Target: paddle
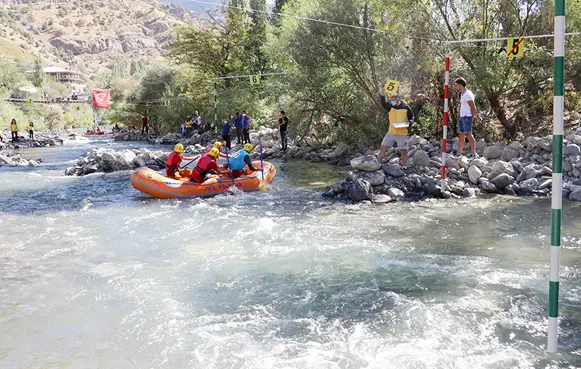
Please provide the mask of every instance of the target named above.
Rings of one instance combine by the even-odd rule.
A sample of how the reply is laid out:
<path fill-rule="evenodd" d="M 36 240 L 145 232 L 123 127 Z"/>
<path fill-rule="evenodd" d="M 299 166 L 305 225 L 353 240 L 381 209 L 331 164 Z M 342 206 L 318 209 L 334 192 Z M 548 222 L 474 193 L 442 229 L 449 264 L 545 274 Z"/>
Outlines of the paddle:
<path fill-rule="evenodd" d="M 228 149 L 229 148 L 225 147 L 227 162 L 228 167 L 232 180 L 232 184 L 235 185 L 235 181 L 234 178 L 230 165 Z"/>
<path fill-rule="evenodd" d="M 192 160 L 185 164 L 181 166 L 180 165 L 180 169 L 182 169 L 186 167 L 193 162 L 197 160 L 202 156 L 200 155 L 196 155 L 198 156 L 195 156 Z"/>

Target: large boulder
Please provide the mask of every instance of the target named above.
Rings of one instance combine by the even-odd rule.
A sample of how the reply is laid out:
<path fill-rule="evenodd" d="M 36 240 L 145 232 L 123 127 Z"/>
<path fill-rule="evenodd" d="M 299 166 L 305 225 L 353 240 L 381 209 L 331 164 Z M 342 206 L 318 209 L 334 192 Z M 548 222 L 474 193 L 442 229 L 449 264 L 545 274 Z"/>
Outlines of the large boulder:
<path fill-rule="evenodd" d="M 547 137 L 542 137 L 539 141 L 538 139 L 538 144 L 543 150 L 547 151 L 552 152 L 552 136 L 545 136 Z"/>
<path fill-rule="evenodd" d="M 511 148 L 505 148 L 502 152 L 500 159 L 500 160 L 509 162 L 519 157 L 519 152 Z"/>
<path fill-rule="evenodd" d="M 512 184 L 515 180 L 515 178 L 506 173 L 502 173 L 497 176 L 490 181 L 499 189 L 503 189 L 510 184 Z"/>
<path fill-rule="evenodd" d="M 514 177 L 518 174 L 514 168 L 511 163 L 503 161 L 497 161 L 492 168 L 491 172 L 488 176 L 489 180 L 499 175 L 504 173 L 509 174 L 509 175 Z"/>
<path fill-rule="evenodd" d="M 373 186 L 377 186 L 382 185 L 385 181 L 385 175 L 383 171 L 381 170 L 377 170 L 379 171 L 371 172 L 360 172 L 356 173 L 356 177 L 364 180 L 368 182 Z"/>
<path fill-rule="evenodd" d="M 388 196 L 393 199 L 401 199 L 405 197 L 405 193 L 401 190 L 393 187 L 388 189 Z"/>
<path fill-rule="evenodd" d="M 480 183 L 479 182 L 480 177 L 482 176 L 482 172 L 476 165 L 469 167 L 468 171 L 468 175 L 471 183 L 476 184 Z"/>
<path fill-rule="evenodd" d="M 478 158 L 471 161 L 470 160 L 470 165 L 479 167 L 481 169 L 486 166 L 488 165 L 488 160 L 485 158 Z"/>
<path fill-rule="evenodd" d="M 519 189 L 519 194 L 530 194 L 537 189 L 538 184 L 538 180 L 535 178 L 530 178 L 519 183 L 520 191 Z"/>
<path fill-rule="evenodd" d="M 572 201 L 581 201 L 581 187 L 577 187 L 569 194 L 568 198 Z"/>
<path fill-rule="evenodd" d="M 339 143 L 333 152 L 329 154 L 328 158 L 330 159 L 334 159 L 342 157 L 342 156 L 348 152 L 349 148 L 350 147 L 346 144 L 342 142 L 340 143 Z"/>
<path fill-rule="evenodd" d="M 372 200 L 373 196 L 373 191 L 372 187 L 370 183 L 362 179 L 358 179 L 354 182 L 349 184 L 347 191 L 347 197 L 351 200 L 357 202 L 367 200 Z"/>
<path fill-rule="evenodd" d="M 397 165 L 386 164 L 381 167 L 385 174 L 389 176 L 399 178 L 399 177 L 403 177 L 405 174 L 403 170 Z"/>
<path fill-rule="evenodd" d="M 413 157 L 413 165 L 416 166 L 429 166 L 430 164 L 430 158 L 428 154 L 424 151 L 422 150 L 418 150 Z"/>
<path fill-rule="evenodd" d="M 501 157 L 503 150 L 504 145 L 502 144 L 495 144 L 494 146 L 490 146 L 485 149 L 484 150 L 483 155 L 487 160 L 491 160 L 498 159 Z"/>
<path fill-rule="evenodd" d="M 351 167 L 358 170 L 371 172 L 379 170 L 381 167 L 381 165 L 375 156 L 368 155 L 366 156 L 358 157 L 351 160 L 350 163 Z"/>
<path fill-rule="evenodd" d="M 581 148 L 576 144 L 568 144 L 565 150 L 565 154 L 567 155 L 571 155 L 576 156 L 581 155 Z"/>

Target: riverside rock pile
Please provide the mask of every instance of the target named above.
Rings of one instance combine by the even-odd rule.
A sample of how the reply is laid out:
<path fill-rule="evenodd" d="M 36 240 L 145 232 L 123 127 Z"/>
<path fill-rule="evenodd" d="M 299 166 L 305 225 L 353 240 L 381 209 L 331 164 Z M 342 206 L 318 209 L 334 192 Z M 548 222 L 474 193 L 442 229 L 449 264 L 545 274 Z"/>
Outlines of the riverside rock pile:
<path fill-rule="evenodd" d="M 552 136 L 540 137 L 530 137 L 522 142 L 516 142 L 506 145 L 502 143 L 487 145 L 483 140 L 477 141 L 477 152 L 483 157 L 470 161 L 464 156 L 449 155 L 446 161 L 447 175 L 446 187 L 443 192 L 440 186 L 442 160 L 440 142 L 430 142 L 418 136 L 412 136 L 409 142 L 408 167 L 405 171 L 401 169 L 396 148 L 389 150 L 386 157 L 387 163 L 379 163 L 374 154 L 354 158 L 349 162 L 354 171 L 348 173 L 347 179 L 325 189 L 323 196 L 354 201 L 366 201 L 385 202 L 402 199 L 415 199 L 427 197 L 449 198 L 454 197 L 471 197 L 487 193 L 493 193 L 522 196 L 527 195 L 547 196 L 551 193 L 552 179 L 552 155 L 553 151 Z M 581 127 L 565 135 L 563 147 L 563 196 L 575 201 L 581 201 Z M 448 152 L 457 149 L 457 140 L 452 140 L 454 145 L 448 145 Z"/>
<path fill-rule="evenodd" d="M 75 162 L 75 166 L 67 168 L 64 175 L 74 175 L 81 176 L 99 172 L 112 172 L 117 171 L 130 170 L 142 167 L 147 167 L 156 170 L 164 169 L 167 160 L 168 154 L 161 151 L 152 151 L 145 149 L 134 149 L 130 150 L 116 151 L 109 149 L 100 148 L 98 149 L 92 149 L 86 157 L 81 157 Z"/>
<path fill-rule="evenodd" d="M 41 159 L 30 160 L 23 158 L 20 154 L 16 154 L 0 153 L 0 166 L 35 166 L 39 165 L 42 161 Z"/>
<path fill-rule="evenodd" d="M 5 149 L 16 149 L 27 148 L 40 147 L 59 146 L 63 146 L 63 138 L 56 135 L 39 133 L 40 134 L 35 134 L 34 140 L 28 139 L 28 136 L 24 137 L 20 136 L 18 141 L 14 142 L 6 138 L 3 142 L 0 142 L 0 150 Z"/>

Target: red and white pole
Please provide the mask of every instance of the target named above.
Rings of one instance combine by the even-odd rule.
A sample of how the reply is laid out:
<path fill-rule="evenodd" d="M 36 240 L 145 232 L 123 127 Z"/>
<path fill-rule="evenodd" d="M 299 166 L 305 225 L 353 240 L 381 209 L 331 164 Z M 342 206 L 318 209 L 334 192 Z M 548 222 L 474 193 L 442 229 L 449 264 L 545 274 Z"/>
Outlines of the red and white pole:
<path fill-rule="evenodd" d="M 444 104 L 443 127 L 442 154 L 441 179 L 441 191 L 444 192 L 445 190 L 446 168 L 447 142 L 447 133 L 449 114 L 449 83 L 450 61 L 450 56 L 446 57 L 445 73 L 444 96 Z"/>

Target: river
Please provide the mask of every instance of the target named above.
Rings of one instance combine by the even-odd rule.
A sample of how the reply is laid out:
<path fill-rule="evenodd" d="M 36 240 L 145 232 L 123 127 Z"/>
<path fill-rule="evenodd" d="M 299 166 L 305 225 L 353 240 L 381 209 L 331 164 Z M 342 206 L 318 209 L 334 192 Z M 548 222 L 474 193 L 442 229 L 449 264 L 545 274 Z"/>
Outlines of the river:
<path fill-rule="evenodd" d="M 334 167 L 297 162 L 277 163 L 279 174 L 267 192 L 186 200 L 148 200 L 129 185 L 129 172 L 63 177 L 64 169 L 94 146 L 126 148 L 128 144 L 94 139 L 84 144 L 67 142 L 65 147 L 22 150 L 24 157 L 45 159 L 41 167 L 0 168 L 0 368 L 346 368 L 581 368 L 581 205 L 564 202 L 559 354 L 544 353 L 547 326 L 550 201 L 546 199 L 495 197 L 474 199 L 377 205 L 333 203 L 322 198 L 316 188 L 338 177 Z"/>

